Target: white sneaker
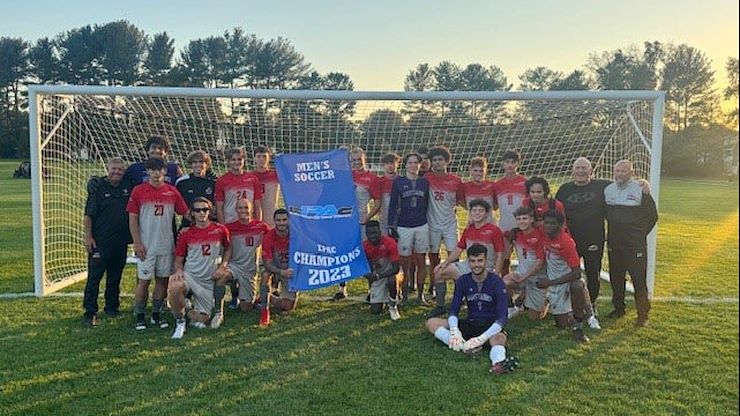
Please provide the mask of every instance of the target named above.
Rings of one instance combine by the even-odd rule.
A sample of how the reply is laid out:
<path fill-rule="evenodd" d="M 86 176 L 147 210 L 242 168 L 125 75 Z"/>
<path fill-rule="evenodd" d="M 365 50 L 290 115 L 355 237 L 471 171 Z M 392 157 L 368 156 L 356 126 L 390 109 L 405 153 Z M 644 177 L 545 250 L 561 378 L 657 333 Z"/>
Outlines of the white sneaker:
<path fill-rule="evenodd" d="M 218 313 L 214 314 L 213 318 L 211 319 L 210 326 L 212 329 L 216 329 L 220 327 L 224 320 L 224 316 L 222 311 Z"/>
<path fill-rule="evenodd" d="M 590 328 L 596 330 L 600 330 L 602 329 L 598 320 L 595 315 L 592 315 L 592 316 L 588 318 L 587 322 Z"/>
<path fill-rule="evenodd" d="M 207 328 L 207 325 L 205 323 L 198 321 L 192 320 L 191 322 L 191 326 L 198 329 L 203 329 Z"/>
<path fill-rule="evenodd" d="M 391 320 L 396 321 L 394 320 L 399 320 L 401 317 L 397 306 L 389 306 L 389 308 L 388 308 Z"/>
<path fill-rule="evenodd" d="M 178 322 L 172 336 L 172 339 L 182 339 L 186 330 L 186 326 L 185 322 Z"/>

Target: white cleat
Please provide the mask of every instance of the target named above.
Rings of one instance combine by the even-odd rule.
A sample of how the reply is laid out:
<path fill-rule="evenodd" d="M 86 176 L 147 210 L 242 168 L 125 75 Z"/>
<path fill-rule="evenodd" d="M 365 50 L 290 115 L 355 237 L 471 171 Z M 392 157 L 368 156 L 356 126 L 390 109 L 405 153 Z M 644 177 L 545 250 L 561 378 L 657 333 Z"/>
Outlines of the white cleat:
<path fill-rule="evenodd" d="M 222 311 L 218 313 L 214 314 L 213 318 L 211 319 L 210 326 L 212 329 L 216 329 L 220 327 L 224 320 L 224 316 Z"/>
<path fill-rule="evenodd" d="M 592 316 L 588 318 L 587 322 L 590 328 L 596 330 L 600 330 L 602 329 L 598 320 L 595 315 L 592 315 Z"/>
<path fill-rule="evenodd" d="M 389 312 L 391 320 L 395 321 L 400 319 L 401 318 L 400 313 L 397 306 L 389 306 Z"/>
<path fill-rule="evenodd" d="M 186 330 L 186 326 L 185 322 L 181 322 L 176 324 L 176 327 L 173 333 L 172 338 L 173 339 L 182 339 Z"/>

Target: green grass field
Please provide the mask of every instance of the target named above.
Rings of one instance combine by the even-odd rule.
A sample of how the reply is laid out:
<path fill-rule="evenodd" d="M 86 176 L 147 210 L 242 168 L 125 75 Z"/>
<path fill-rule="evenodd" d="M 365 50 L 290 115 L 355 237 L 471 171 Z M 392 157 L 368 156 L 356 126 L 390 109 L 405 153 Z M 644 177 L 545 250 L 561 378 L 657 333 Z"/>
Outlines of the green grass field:
<path fill-rule="evenodd" d="M 385 316 L 370 316 L 364 305 L 352 302 L 335 303 L 315 300 L 330 293 L 327 289 L 303 302 L 293 314 L 274 317 L 274 325 L 265 330 L 257 328 L 257 315 L 227 313 L 225 325 L 217 331 L 191 329 L 180 343 L 169 340 L 170 330 L 151 330 L 135 334 L 130 316 L 104 320 L 99 328 L 82 328 L 80 297 L 0 299 L 0 415 L 99 414 L 128 415 L 155 414 L 525 414 L 530 415 L 571 414 L 738 414 L 738 190 L 736 185 L 667 180 L 662 182 L 656 296 L 649 328 L 633 329 L 634 309 L 623 320 L 602 319 L 603 331 L 590 333 L 592 344 L 580 347 L 571 342 L 568 332 L 555 330 L 550 320 L 533 324 L 518 316 L 508 326 L 510 337 L 509 352 L 520 357 L 521 368 L 500 378 L 489 376 L 487 354 L 472 359 L 452 352 L 424 332 L 423 324 L 426 308 L 408 307 L 402 310 L 403 319 L 393 323 Z M 0 161 L 0 193 L 3 205 L 0 229 L 0 293 L 33 291 L 33 278 L 29 181 L 9 179 L 18 162 Z M 126 271 L 124 289 L 130 292 L 134 280 L 132 270 Z M 354 281 L 349 290 L 360 294 L 365 283 Z M 131 297 L 124 297 L 122 309 L 131 310 Z M 602 299 L 599 310 L 609 312 L 609 302 Z M 67 291 L 80 292 L 79 283 Z"/>

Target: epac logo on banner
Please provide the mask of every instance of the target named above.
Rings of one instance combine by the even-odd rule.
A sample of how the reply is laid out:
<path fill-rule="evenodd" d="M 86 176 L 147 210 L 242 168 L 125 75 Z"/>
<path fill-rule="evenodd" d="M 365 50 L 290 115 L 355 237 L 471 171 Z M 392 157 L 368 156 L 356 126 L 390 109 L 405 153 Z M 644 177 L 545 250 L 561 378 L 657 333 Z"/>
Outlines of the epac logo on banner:
<path fill-rule="evenodd" d="M 295 271 L 289 285 L 292 291 L 309 290 L 332 285 L 367 274 L 370 270 L 361 242 L 359 216 L 348 154 L 345 149 L 319 153 L 289 154 L 278 156 L 275 160 L 275 165 L 286 206 L 289 212 L 290 242 L 290 252 L 289 267 Z"/>

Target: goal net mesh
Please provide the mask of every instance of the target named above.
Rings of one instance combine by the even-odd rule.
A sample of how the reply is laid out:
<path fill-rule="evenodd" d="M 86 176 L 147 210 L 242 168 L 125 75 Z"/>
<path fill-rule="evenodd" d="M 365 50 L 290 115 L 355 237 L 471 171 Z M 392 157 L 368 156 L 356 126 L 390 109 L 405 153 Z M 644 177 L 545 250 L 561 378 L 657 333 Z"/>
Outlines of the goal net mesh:
<path fill-rule="evenodd" d="M 87 182 L 91 175 L 105 175 L 106 160 L 118 156 L 132 163 L 147 158 L 143 144 L 152 134 L 168 138 L 173 146 L 168 158 L 183 164 L 189 152 L 201 149 L 212 155 L 214 172 L 219 175 L 227 171 L 223 152 L 230 147 L 243 146 L 249 155 L 257 145 L 268 145 L 275 154 L 323 151 L 347 145 L 365 148 L 370 169 L 382 175 L 380 159 L 387 152 L 406 153 L 422 146 L 446 145 L 454 156 L 449 170 L 467 180 L 469 160 L 481 155 L 489 160 L 488 178 L 502 177 L 501 156 L 507 149 L 515 149 L 524 156 L 520 171 L 527 176 L 539 175 L 549 179 L 554 193 L 559 184 L 569 180 L 573 161 L 581 155 L 592 161 L 596 178 L 610 178 L 613 164 L 624 157 L 633 161 L 637 177 L 649 178 L 653 101 L 625 100 L 462 101 L 366 100 L 302 100 L 202 97 L 81 95 L 39 95 L 38 115 L 40 128 L 42 179 L 42 220 L 45 273 L 44 285 L 58 287 L 66 279 L 86 273 L 83 221 Z"/>

